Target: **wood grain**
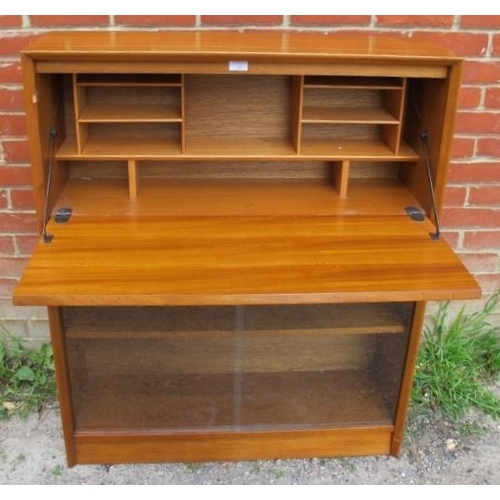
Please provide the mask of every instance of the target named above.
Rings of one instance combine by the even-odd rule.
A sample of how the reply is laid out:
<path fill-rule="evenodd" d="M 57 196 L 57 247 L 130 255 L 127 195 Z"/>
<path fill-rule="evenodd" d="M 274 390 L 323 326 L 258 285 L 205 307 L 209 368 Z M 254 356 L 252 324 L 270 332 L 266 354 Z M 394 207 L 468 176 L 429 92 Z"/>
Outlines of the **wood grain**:
<path fill-rule="evenodd" d="M 439 209 L 442 201 L 458 96 L 461 61 L 444 48 L 406 38 L 341 34 L 213 31 L 97 32 L 57 32 L 39 37 L 21 54 L 38 224 L 42 227 L 48 162 L 47 132 L 52 125 L 58 129 L 54 182 L 48 200 L 49 211 L 71 206 L 73 214 L 67 223 L 48 222 L 52 243 L 39 242 L 13 298 L 16 304 L 48 305 L 69 466 L 78 463 L 235 459 L 399 453 L 426 301 L 480 297 L 480 288 L 445 242 L 431 239 L 432 221 L 416 222 L 406 217 L 405 206 L 421 206 L 431 215 L 418 134 L 429 130 L 429 150 Z M 229 61 L 246 61 L 249 70 L 235 74 Z M 414 317 L 407 315 L 415 301 Z"/>
<path fill-rule="evenodd" d="M 149 462 L 171 461 L 172 462 L 224 460 L 238 460 L 310 457 L 389 454 L 392 426 L 378 426 L 286 431 L 273 431 L 190 433 L 141 432 L 117 433 L 99 431 L 95 432 L 78 432 L 75 436 L 77 460 L 81 464 L 104 463 Z"/>
<path fill-rule="evenodd" d="M 14 296 L 16 304 L 65 305 L 195 305 L 304 303 L 392 301 L 478 297 L 480 292 L 476 283 L 446 244 L 431 239 L 425 227 L 402 216 L 291 217 L 173 217 L 169 218 L 145 217 L 141 219 L 106 217 L 96 224 L 94 217 L 75 217 L 67 224 L 51 224 L 50 231 L 55 236 L 51 244 L 39 243 Z"/>
<path fill-rule="evenodd" d="M 162 32 L 150 33 L 117 31 L 113 32 L 100 31 L 92 32 L 55 32 L 37 39 L 25 52 L 35 58 L 42 58 L 48 61 L 75 59 L 75 53 L 81 61 L 102 58 L 129 61 L 159 60 L 167 56 L 171 59 L 189 61 L 194 59 L 208 62 L 216 60 L 230 60 L 235 54 L 255 60 L 292 62 L 317 60 L 326 63 L 334 59 L 359 63 L 360 60 L 383 61 L 387 64 L 388 60 L 401 62 L 440 65 L 460 60 L 450 50 L 432 43 L 401 37 L 388 37 L 364 35 L 285 32 L 259 32 L 213 31 Z"/>

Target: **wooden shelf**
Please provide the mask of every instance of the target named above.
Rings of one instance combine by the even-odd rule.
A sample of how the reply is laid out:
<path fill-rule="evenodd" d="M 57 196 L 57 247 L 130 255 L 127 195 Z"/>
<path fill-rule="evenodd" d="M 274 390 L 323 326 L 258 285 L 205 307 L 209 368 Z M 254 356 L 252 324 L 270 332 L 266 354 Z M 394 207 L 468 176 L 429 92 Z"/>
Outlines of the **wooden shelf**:
<path fill-rule="evenodd" d="M 331 108 L 309 107 L 304 107 L 302 117 L 302 123 L 360 123 L 379 124 L 399 124 L 399 120 L 386 110 L 381 108 L 339 108 L 335 109 Z"/>
<path fill-rule="evenodd" d="M 418 207 L 418 203 L 396 179 L 352 179 L 348 199 L 338 197 L 331 181 L 319 179 L 211 179 L 146 179 L 140 179 L 140 195 L 134 200 L 129 199 L 126 179 L 71 179 L 53 212 L 62 207 L 72 206 L 74 216 L 97 217 L 102 215 L 118 217 L 128 214 L 137 217 L 152 217 L 156 215 L 163 217 L 244 216 L 328 216 L 373 215 L 373 199 L 377 200 L 377 212 L 382 217 L 389 215 L 403 215 L 405 210 L 400 207 L 413 206 Z"/>
<path fill-rule="evenodd" d="M 208 136 L 204 137 L 188 137 L 186 141 L 186 156 L 195 158 L 199 157 L 216 159 L 221 158 L 246 158 L 250 159 L 257 158 L 284 158 L 292 157 L 296 155 L 291 143 L 288 139 L 279 139 L 269 138 L 264 136 L 260 138 L 242 138 L 230 137 L 226 138 L 212 137 Z"/>
<path fill-rule="evenodd" d="M 180 75 L 170 74 L 79 74 L 75 85 L 86 87 L 84 86 L 108 87 L 153 87 L 157 86 L 162 87 L 180 87 L 182 84 Z"/>
<path fill-rule="evenodd" d="M 61 160 L 92 160 L 137 159 L 160 160 L 174 156 L 188 160 L 206 159 L 215 160 L 229 159 L 238 160 L 264 159 L 268 161 L 293 160 L 337 160 L 342 159 L 359 160 L 418 161 L 419 156 L 411 147 L 403 142 L 397 155 L 383 141 L 357 141 L 353 140 L 331 141 L 320 139 L 305 140 L 301 146 L 300 154 L 295 153 L 290 142 L 264 139 L 247 140 L 243 143 L 234 140 L 188 139 L 185 153 L 181 154 L 180 143 L 171 139 L 162 140 L 132 139 L 101 140 L 90 138 L 81 154 L 78 152 L 74 138 L 69 137 L 63 142 L 55 157 Z"/>
<path fill-rule="evenodd" d="M 60 160 L 78 160 L 83 158 L 95 160 L 110 159 L 128 159 L 133 158 L 150 159 L 163 158 L 181 155 L 181 147 L 180 142 L 170 138 L 161 139 L 157 138 L 153 139 L 134 138 L 128 139 L 114 139 L 110 138 L 102 139 L 90 137 L 86 143 L 81 154 L 77 150 L 76 143 L 73 138 L 70 138 L 63 143 L 56 156 Z"/>
<path fill-rule="evenodd" d="M 392 151 L 386 144 L 381 141 L 363 140 L 337 140 L 315 139 L 308 139 L 302 141 L 300 153 L 301 157 L 306 157 L 340 159 L 360 160 L 417 161 L 420 157 L 411 147 L 404 143 L 402 143 L 397 154 Z"/>
<path fill-rule="evenodd" d="M 120 339 L 153 340 L 178 339 L 189 332 L 189 339 L 206 339 L 211 335 L 222 335 L 232 332 L 237 328 L 236 315 L 243 316 L 238 320 L 246 335 L 254 338 L 273 335 L 288 339 L 292 336 L 304 336 L 311 339 L 319 335 L 328 336 L 382 334 L 402 334 L 405 330 L 409 312 L 406 308 L 396 304 L 348 304 L 336 305 L 327 304 L 321 305 L 275 306 L 247 306 L 237 311 L 234 307 L 226 306 L 213 308 L 193 307 L 154 307 L 129 309 L 117 307 L 100 307 L 64 308 L 64 319 L 67 339 Z"/>
<path fill-rule="evenodd" d="M 78 432 L 104 431 L 116 432 L 146 429 L 169 430 L 179 433 L 190 430 L 236 431 L 313 428 L 377 425 L 391 426 L 392 417 L 372 373 L 352 370 L 339 370 L 322 373 L 310 372 L 242 374 L 241 407 L 235 408 L 233 374 L 177 375 L 94 375 L 82 389 L 80 397 L 85 400 L 85 405 L 77 406 L 76 423 Z M 335 406 L 329 403 L 332 396 L 336 402 Z"/>
<path fill-rule="evenodd" d="M 135 106 L 125 105 L 121 106 L 105 105 L 87 105 L 78 119 L 79 123 L 134 123 L 145 122 L 149 123 L 178 122 L 182 121 L 180 109 L 169 106 L 160 106 L 156 105 L 152 106 L 139 105 Z"/>
<path fill-rule="evenodd" d="M 403 84 L 402 79 L 398 78 L 362 77 L 343 77 L 321 76 L 306 76 L 304 79 L 304 88 L 344 89 L 363 89 L 388 90 L 403 89 Z"/>

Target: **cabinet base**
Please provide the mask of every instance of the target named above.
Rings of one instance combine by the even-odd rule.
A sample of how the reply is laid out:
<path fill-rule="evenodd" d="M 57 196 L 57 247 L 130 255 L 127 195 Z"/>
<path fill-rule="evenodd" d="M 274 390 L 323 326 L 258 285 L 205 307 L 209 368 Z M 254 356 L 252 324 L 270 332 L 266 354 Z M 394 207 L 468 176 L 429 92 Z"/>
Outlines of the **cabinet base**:
<path fill-rule="evenodd" d="M 75 461 L 67 465 L 109 463 L 222 461 L 286 458 L 309 458 L 316 457 L 390 454 L 393 426 L 379 427 L 326 429 L 291 431 L 275 431 L 205 434 L 198 434 L 124 433 L 115 434 L 83 433 L 76 433 L 74 437 L 75 453 L 68 453 L 68 457 L 75 456 Z"/>

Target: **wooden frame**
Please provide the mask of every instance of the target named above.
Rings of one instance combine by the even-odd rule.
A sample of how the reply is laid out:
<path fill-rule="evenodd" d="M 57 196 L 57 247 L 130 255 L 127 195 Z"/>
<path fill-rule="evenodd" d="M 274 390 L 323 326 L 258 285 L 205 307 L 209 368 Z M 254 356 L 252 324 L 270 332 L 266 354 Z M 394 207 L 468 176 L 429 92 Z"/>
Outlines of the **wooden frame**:
<path fill-rule="evenodd" d="M 424 167 L 428 159 L 435 188 L 437 209 L 441 208 L 460 80 L 461 60 L 441 49 L 404 39 L 294 33 L 173 32 L 157 33 L 51 33 L 36 40 L 22 55 L 28 125 L 38 225 L 46 230 L 14 294 L 15 304 L 48 306 L 68 464 L 91 463 L 213 460 L 400 453 L 426 301 L 479 297 L 479 287 L 444 241 L 433 238 L 435 220 Z M 421 132 L 428 132 L 427 148 L 421 148 Z"/>

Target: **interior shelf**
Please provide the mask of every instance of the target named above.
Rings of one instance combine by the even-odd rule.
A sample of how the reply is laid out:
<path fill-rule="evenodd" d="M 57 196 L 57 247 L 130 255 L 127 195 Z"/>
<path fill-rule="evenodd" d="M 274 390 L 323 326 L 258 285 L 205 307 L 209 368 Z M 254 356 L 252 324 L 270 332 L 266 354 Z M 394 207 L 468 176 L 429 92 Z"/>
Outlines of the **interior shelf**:
<path fill-rule="evenodd" d="M 89 138 L 83 151 L 79 154 L 74 137 L 70 136 L 63 142 L 56 155 L 57 159 L 64 160 L 148 159 L 153 160 L 161 160 L 175 155 L 185 159 L 196 159 L 205 158 L 213 160 L 220 159 L 265 159 L 269 161 L 288 159 L 313 159 L 334 160 L 339 159 L 362 160 L 417 161 L 420 157 L 408 144 L 402 143 L 397 155 L 383 141 L 363 140 L 346 140 L 308 139 L 302 142 L 300 154 L 297 154 L 290 142 L 285 140 L 255 139 L 247 139 L 243 142 L 229 139 L 225 140 L 208 138 L 190 139 L 187 143 L 185 153 L 181 153 L 180 141 L 173 139 L 160 140 L 156 139 L 107 139 Z"/>
<path fill-rule="evenodd" d="M 403 80 L 399 78 L 370 77 L 366 76 L 361 77 L 351 76 L 345 77 L 339 76 L 304 76 L 304 88 L 323 88 L 328 89 L 332 88 L 345 89 L 403 89 Z"/>
<path fill-rule="evenodd" d="M 225 334 L 233 331 L 238 325 L 245 329 L 246 334 L 254 337 L 274 335 L 282 336 L 288 339 L 292 336 L 301 335 L 311 339 L 323 335 L 361 335 L 387 333 L 394 334 L 404 333 L 410 312 L 406 306 L 401 304 L 361 304 L 351 305 L 315 304 L 317 305 L 275 306 L 246 306 L 239 309 L 230 306 L 212 307 L 135 307 L 132 315 L 126 308 L 116 307 L 85 307 L 64 309 L 64 321 L 67 339 L 159 339 L 173 338 L 184 332 L 189 332 L 189 339 L 206 339 L 208 334 L 213 335 Z"/>
<path fill-rule="evenodd" d="M 156 86 L 163 87 L 180 87 L 182 84 L 181 75 L 175 74 L 104 74 L 87 74 L 83 73 L 78 75 L 76 82 L 77 86 L 118 87 L 152 87 Z"/>
<path fill-rule="evenodd" d="M 304 215 L 315 216 L 369 215 L 373 213 L 373 205 L 376 198 L 377 213 L 384 215 L 404 215 L 404 206 L 419 206 L 417 202 L 397 179 L 351 179 L 349 197 L 345 199 L 338 197 L 331 181 L 322 179 L 169 179 L 144 178 L 140 180 L 140 195 L 134 200 L 129 199 L 126 179 L 76 179 L 70 179 L 53 212 L 65 206 L 72 206 L 74 217 L 83 216 L 97 217 L 102 214 L 118 216 L 125 213 L 143 217 L 158 215 L 165 217 L 222 216 L 228 217 L 273 215 L 278 216 Z"/>
<path fill-rule="evenodd" d="M 57 159 L 66 160 L 76 160 L 84 158 L 93 160 L 106 159 L 124 159 L 135 158 L 148 159 L 165 158 L 181 155 L 181 145 L 180 141 L 170 137 L 160 138 L 108 138 L 104 139 L 97 137 L 89 137 L 81 153 L 78 152 L 76 141 L 70 137 L 61 145 L 56 156 Z"/>
<path fill-rule="evenodd" d="M 157 105 L 151 106 L 144 105 L 128 106 L 104 105 L 95 105 L 87 105 L 81 114 L 78 120 L 81 123 L 104 122 L 118 123 L 161 122 L 181 122 L 182 120 L 180 109 L 172 106 L 161 106 Z"/>
<path fill-rule="evenodd" d="M 310 107 L 303 108 L 302 123 L 359 123 L 382 124 L 398 124 L 399 120 L 386 110 L 381 108 L 368 108 L 364 109 L 352 108 L 332 108 Z"/>
<path fill-rule="evenodd" d="M 242 377 L 241 393 L 236 397 L 242 406 L 236 406 L 234 395 L 234 374 L 179 375 L 155 374 L 136 375 L 110 374 L 89 376 L 76 399 L 76 432 L 104 431 L 108 433 L 150 429 L 180 433 L 184 431 L 258 431 L 276 429 L 287 430 L 332 427 L 387 425 L 392 427 L 392 416 L 385 401 L 383 392 L 376 382 L 372 373 L 353 370 L 334 370 L 326 372 L 262 373 L 247 374 Z M 336 404 L 331 404 L 332 397 Z"/>

